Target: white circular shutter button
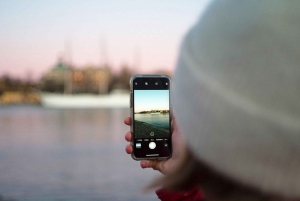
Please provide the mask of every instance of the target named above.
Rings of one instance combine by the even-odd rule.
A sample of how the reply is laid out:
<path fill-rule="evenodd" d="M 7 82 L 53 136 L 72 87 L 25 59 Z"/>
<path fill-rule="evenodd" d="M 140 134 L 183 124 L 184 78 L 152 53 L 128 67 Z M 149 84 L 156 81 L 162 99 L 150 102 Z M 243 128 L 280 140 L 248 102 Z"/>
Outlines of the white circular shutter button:
<path fill-rule="evenodd" d="M 150 150 L 151 149 L 155 149 L 156 147 L 156 143 L 154 142 L 150 142 L 149 145 Z"/>

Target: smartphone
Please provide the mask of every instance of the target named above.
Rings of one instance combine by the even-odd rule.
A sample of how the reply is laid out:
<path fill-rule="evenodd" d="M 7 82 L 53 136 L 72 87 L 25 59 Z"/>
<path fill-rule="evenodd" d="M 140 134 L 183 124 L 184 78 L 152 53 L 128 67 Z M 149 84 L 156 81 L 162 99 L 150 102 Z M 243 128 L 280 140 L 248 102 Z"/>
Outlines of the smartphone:
<path fill-rule="evenodd" d="M 165 160 L 172 156 L 171 123 L 170 89 L 171 81 L 170 77 L 166 75 L 133 75 L 130 80 L 130 87 L 131 91 L 130 100 L 130 106 L 132 122 L 131 127 L 132 139 L 131 144 L 133 148 L 132 158 L 136 160 L 150 159 Z"/>

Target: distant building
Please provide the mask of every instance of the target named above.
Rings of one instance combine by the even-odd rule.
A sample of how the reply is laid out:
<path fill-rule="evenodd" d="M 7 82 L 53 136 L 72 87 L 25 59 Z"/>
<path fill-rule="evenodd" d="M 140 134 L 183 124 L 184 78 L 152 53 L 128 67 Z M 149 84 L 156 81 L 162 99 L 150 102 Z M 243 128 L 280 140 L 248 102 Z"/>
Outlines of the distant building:
<path fill-rule="evenodd" d="M 111 80 L 111 74 L 109 68 L 98 68 L 94 66 L 88 66 L 84 69 L 74 69 L 72 72 L 72 89 L 73 93 L 86 93 L 103 94 L 108 92 L 109 85 Z"/>
<path fill-rule="evenodd" d="M 40 81 L 40 83 L 41 89 L 46 91 L 53 92 L 67 92 L 68 88 L 68 84 L 70 81 L 70 76 L 69 74 L 71 70 L 71 68 L 66 65 L 63 61 L 62 59 L 59 59 L 58 63 L 48 72 L 44 75 L 42 77 Z"/>
<path fill-rule="evenodd" d="M 83 69 L 78 69 L 71 67 L 67 65 L 60 59 L 59 62 L 55 65 L 53 69 L 52 69 L 43 76 L 40 82 L 41 89 L 45 91 L 53 92 L 66 93 L 86 93 L 103 94 L 108 92 L 109 85 L 111 80 L 111 74 L 109 68 L 101 68 L 93 66 L 88 66 Z"/>
<path fill-rule="evenodd" d="M 0 95 L 4 92 L 6 88 L 5 81 L 1 79 L 0 80 Z"/>

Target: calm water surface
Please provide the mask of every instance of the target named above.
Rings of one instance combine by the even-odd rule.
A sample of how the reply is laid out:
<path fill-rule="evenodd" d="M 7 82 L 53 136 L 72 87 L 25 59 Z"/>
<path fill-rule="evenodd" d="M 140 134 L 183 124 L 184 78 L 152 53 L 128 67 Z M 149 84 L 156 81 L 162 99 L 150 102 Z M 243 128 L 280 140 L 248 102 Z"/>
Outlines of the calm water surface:
<path fill-rule="evenodd" d="M 135 114 L 135 119 L 137 120 L 151 124 L 165 129 L 169 129 L 169 114 Z"/>
<path fill-rule="evenodd" d="M 139 162 L 134 161 L 124 152 L 125 145 L 124 134 L 130 129 L 123 124 L 123 119 L 130 114 L 128 109 L 101 109 L 81 110 L 69 109 L 65 110 L 45 109 L 39 106 L 1 106 L 0 112 L 0 195 L 7 200 L 95 200 L 119 201 L 140 200 L 144 201 L 157 200 L 154 191 L 144 195 L 141 188 L 160 174 L 149 169 L 143 171 L 139 166 Z"/>

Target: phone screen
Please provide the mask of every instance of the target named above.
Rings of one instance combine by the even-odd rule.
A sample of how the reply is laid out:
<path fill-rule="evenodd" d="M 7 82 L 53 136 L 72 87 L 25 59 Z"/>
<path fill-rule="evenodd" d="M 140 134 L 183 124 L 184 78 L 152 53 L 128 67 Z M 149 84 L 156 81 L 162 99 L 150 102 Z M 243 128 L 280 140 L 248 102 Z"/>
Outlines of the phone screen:
<path fill-rule="evenodd" d="M 134 144 L 133 145 L 135 158 L 166 158 L 170 156 L 172 151 L 171 136 L 171 126 L 170 103 L 170 79 L 167 77 L 160 77 L 156 78 L 150 77 L 138 77 L 133 80 L 133 125 Z"/>

